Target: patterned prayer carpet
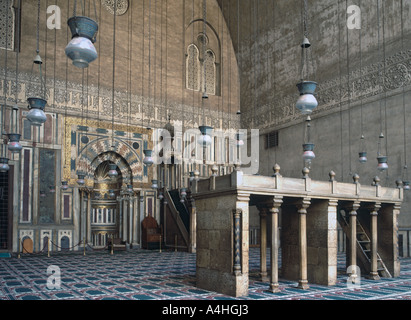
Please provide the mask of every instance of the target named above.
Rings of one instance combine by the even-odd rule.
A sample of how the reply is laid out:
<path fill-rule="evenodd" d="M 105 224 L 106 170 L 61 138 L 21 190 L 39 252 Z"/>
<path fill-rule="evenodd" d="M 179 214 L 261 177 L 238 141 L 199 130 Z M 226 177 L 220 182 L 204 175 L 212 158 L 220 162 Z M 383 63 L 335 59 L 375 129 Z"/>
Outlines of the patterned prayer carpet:
<path fill-rule="evenodd" d="M 248 296 L 236 298 L 205 290 L 196 287 L 196 255 L 183 252 L 163 251 L 132 250 L 127 252 L 115 252 L 113 256 L 106 252 L 87 252 L 85 256 L 81 252 L 63 253 L 52 253 L 50 258 L 45 255 L 24 255 L 19 259 L 15 257 L 0 259 L 0 300 L 244 300 L 393 300 L 411 300 L 411 259 L 401 259 L 401 277 L 389 279 L 385 278 L 377 281 L 361 278 L 360 286 L 354 290 L 347 287 L 347 276 L 345 272 L 345 255 L 338 255 L 338 284 L 330 287 L 311 284 L 308 290 L 296 289 L 296 282 L 280 279 L 280 293 L 271 293 L 267 291 L 269 284 L 258 279 L 259 259 L 259 248 L 250 248 L 250 283 Z M 49 289 L 47 281 L 51 274 L 46 271 L 51 266 L 56 266 L 60 269 L 61 281 L 60 288 Z"/>

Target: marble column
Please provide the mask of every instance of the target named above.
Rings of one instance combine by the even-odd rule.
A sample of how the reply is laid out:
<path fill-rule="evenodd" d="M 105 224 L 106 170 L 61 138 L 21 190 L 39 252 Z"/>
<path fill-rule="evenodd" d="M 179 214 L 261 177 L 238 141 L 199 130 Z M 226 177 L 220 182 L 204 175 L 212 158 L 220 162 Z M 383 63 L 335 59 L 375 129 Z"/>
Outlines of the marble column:
<path fill-rule="evenodd" d="M 351 267 L 351 277 L 353 278 L 357 276 L 356 274 L 357 270 L 357 252 L 356 248 L 357 244 L 357 227 L 356 229 L 357 221 L 357 211 L 360 207 L 360 203 L 359 202 L 355 202 L 348 208 L 349 212 L 350 236 L 350 248 L 349 263 Z"/>
<path fill-rule="evenodd" d="M 133 198 L 133 227 L 133 245 L 136 246 L 139 244 L 139 237 L 138 233 L 139 227 L 139 221 L 138 216 L 139 218 L 138 202 L 138 198 L 139 197 L 135 196 Z"/>
<path fill-rule="evenodd" d="M 129 233 L 129 243 L 132 244 L 134 239 L 133 238 L 133 198 L 131 195 L 129 198 Z"/>
<path fill-rule="evenodd" d="M 79 223 L 79 228 L 80 232 L 79 233 L 79 237 L 80 241 L 82 241 L 84 237 L 84 199 L 84 190 L 82 189 L 80 189 L 80 204 Z"/>
<path fill-rule="evenodd" d="M 128 200 L 125 198 L 123 198 L 123 241 L 128 242 L 128 226 L 127 205 Z"/>
<path fill-rule="evenodd" d="M 89 192 L 88 195 L 88 203 L 86 217 L 87 228 L 86 231 L 86 243 L 89 243 L 91 238 L 91 221 L 90 217 L 92 209 L 91 206 L 91 192 Z"/>
<path fill-rule="evenodd" d="M 375 280 L 379 280 L 380 278 L 378 272 L 378 257 L 377 253 L 378 247 L 378 231 L 377 226 L 378 210 L 379 210 L 381 206 L 379 203 L 375 203 L 377 204 L 374 204 L 370 211 L 371 221 L 370 231 L 371 233 L 371 270 L 368 278 L 371 279 Z"/>
<path fill-rule="evenodd" d="M 257 206 L 259 211 L 260 221 L 260 277 L 261 281 L 268 281 L 267 266 L 267 216 L 268 208 L 264 206 Z"/>
<path fill-rule="evenodd" d="M 190 241 L 189 252 L 191 253 L 195 253 L 196 251 L 196 227 L 197 215 L 195 201 L 190 195 L 191 206 L 190 209 Z M 163 209 L 166 210 L 166 207 Z"/>
<path fill-rule="evenodd" d="M 142 190 L 140 193 L 139 199 L 140 203 L 140 211 L 139 215 L 140 219 L 139 223 L 139 227 L 140 237 L 139 235 L 140 240 L 140 244 L 142 244 L 142 237 L 141 224 L 145 217 L 145 205 L 144 194 Z M 144 199 L 143 200 L 143 201 L 140 200 Z"/>
<path fill-rule="evenodd" d="M 279 229 L 278 220 L 279 210 L 283 202 L 281 197 L 274 197 L 273 202 L 269 210 L 271 217 L 271 248 L 270 267 L 271 271 L 270 280 L 270 287 L 269 291 L 275 293 L 280 291 L 279 287 L 278 270 L 278 262 L 279 254 L 278 256 L 279 246 Z"/>
<path fill-rule="evenodd" d="M 308 281 L 308 273 L 307 266 L 308 262 L 307 257 L 307 239 L 306 220 L 307 210 L 310 205 L 310 198 L 303 198 L 297 206 L 298 210 L 299 222 L 298 235 L 299 241 L 298 239 L 299 247 L 299 273 L 298 288 L 305 290 L 309 288 Z"/>
<path fill-rule="evenodd" d="M 119 231 L 119 238 L 123 239 L 123 202 L 121 197 L 117 197 L 118 207 Z"/>

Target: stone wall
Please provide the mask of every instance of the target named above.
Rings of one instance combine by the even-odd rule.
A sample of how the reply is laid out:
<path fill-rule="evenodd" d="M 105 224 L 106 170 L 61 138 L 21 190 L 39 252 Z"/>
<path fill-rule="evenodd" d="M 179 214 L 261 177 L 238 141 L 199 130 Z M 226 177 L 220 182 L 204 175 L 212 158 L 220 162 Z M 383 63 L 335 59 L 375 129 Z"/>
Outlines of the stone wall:
<path fill-rule="evenodd" d="M 360 174 L 360 183 L 369 185 L 378 174 L 383 186 L 395 187 L 395 181 L 401 178 L 405 159 L 405 151 L 410 159 L 410 134 L 407 129 L 410 124 L 408 117 L 411 82 L 411 23 L 409 19 L 411 5 L 409 1 L 379 1 L 379 10 L 376 2 L 354 1 L 349 2 L 339 0 L 323 1 L 308 1 L 309 37 L 311 44 L 313 73 L 311 80 L 318 81 L 317 98 L 319 105 L 312 117 L 312 139 L 315 144 L 316 158 L 313 162 L 310 175 L 316 179 L 328 179 L 328 172 L 334 170 L 338 181 L 350 182 L 354 173 Z M 277 162 L 286 176 L 300 177 L 303 166 L 302 149 L 305 116 L 301 116 L 295 107 L 298 96 L 296 85 L 300 78 L 302 27 L 301 11 L 302 0 L 283 1 L 261 0 L 257 1 L 219 1 L 226 16 L 232 15 L 229 24 L 240 68 L 242 128 L 260 128 L 260 146 L 265 146 L 265 134 L 275 130 L 279 130 L 279 147 L 260 150 L 260 173 L 272 175 L 272 166 Z M 347 29 L 347 5 L 360 5 L 362 27 L 358 29 Z M 389 170 L 383 174 L 376 170 L 379 135 L 382 131 L 385 136 L 382 152 L 388 156 Z M 411 228 L 410 201 L 406 195 L 399 219 L 400 228 Z M 364 132 L 369 161 L 363 165 L 359 165 L 360 137 Z M 237 19 L 237 12 L 241 12 L 241 24 Z"/>
<path fill-rule="evenodd" d="M 197 127 L 203 123 L 223 128 L 239 126 L 239 118 L 234 114 L 238 109 L 238 103 L 236 59 L 229 32 L 217 3 L 213 0 L 207 1 L 207 31 L 215 35 L 217 49 L 220 55 L 216 63 L 220 71 L 218 76 L 219 88 L 219 95 L 210 95 L 208 101 L 203 105 L 201 93 L 185 89 L 186 48 L 202 31 L 203 8 L 200 1 L 193 2 L 184 0 L 170 2 L 160 1 L 124 2 L 124 13 L 116 16 L 115 41 L 116 45 L 113 51 L 114 23 L 114 15 L 103 1 L 95 1 L 98 16 L 99 30 L 95 44 L 99 57 L 83 72 L 67 61 L 64 50 L 71 37 L 66 21 L 73 14 L 73 1 L 58 1 L 54 3 L 61 9 L 61 29 L 48 29 L 46 24 L 51 15 L 46 12 L 46 2 L 41 1 L 39 44 L 40 54 L 43 60 L 43 75 L 46 82 L 47 110 L 54 112 L 111 121 L 113 113 L 112 91 L 113 83 L 115 88 L 114 121 L 119 122 L 131 121 L 142 126 L 162 127 L 166 123 L 170 114 L 172 122 L 188 127 Z M 18 74 L 18 103 L 25 107 L 27 95 L 38 90 L 38 70 L 32 68 L 36 50 L 37 0 L 22 1 L 21 32 Z M 12 104 L 15 99 L 15 87 L 16 53 L 9 50 L 8 55 L 7 74 L 9 89 L 6 93 L 7 98 Z M 4 86 L 4 61 L 0 59 L 1 78 L 0 91 Z M 85 14 L 95 19 L 93 5 L 88 6 Z M 77 14 L 81 14 L 82 5 L 77 3 Z M 113 76 L 113 54 L 116 56 Z M 197 27 L 193 29 L 192 24 L 197 22 Z"/>

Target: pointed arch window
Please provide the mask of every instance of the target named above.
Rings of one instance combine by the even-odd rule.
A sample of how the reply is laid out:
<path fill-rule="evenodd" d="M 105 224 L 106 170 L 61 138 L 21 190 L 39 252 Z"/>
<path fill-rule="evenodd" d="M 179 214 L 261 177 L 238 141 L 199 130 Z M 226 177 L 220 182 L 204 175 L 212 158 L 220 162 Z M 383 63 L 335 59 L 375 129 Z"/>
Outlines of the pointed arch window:
<path fill-rule="evenodd" d="M 190 44 L 188 47 L 187 53 L 186 66 L 186 88 L 190 90 L 199 91 L 200 89 L 200 69 L 199 52 L 198 47 L 194 44 Z"/>
<path fill-rule="evenodd" d="M 217 61 L 217 56 L 207 36 L 201 33 L 194 42 L 188 45 L 186 55 L 186 88 L 189 90 L 205 92 L 210 95 L 218 95 L 219 90 L 218 71 L 219 65 Z"/>
<path fill-rule="evenodd" d="M 202 77 L 203 81 L 202 82 L 202 90 L 208 93 L 209 94 L 215 95 L 216 89 L 216 74 L 215 57 L 214 53 L 210 50 L 207 50 L 204 59 L 204 65 L 202 69 L 203 74 Z"/>

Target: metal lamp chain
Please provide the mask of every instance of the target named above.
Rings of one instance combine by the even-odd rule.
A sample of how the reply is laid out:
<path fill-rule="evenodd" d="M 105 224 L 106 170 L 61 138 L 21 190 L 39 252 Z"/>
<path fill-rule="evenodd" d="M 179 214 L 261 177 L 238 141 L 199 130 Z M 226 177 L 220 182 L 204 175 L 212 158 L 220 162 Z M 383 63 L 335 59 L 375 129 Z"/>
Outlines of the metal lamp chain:
<path fill-rule="evenodd" d="M 19 37 L 16 37 L 16 78 L 15 97 L 15 102 L 17 106 L 18 100 L 18 85 L 19 63 L 19 55 L 20 41 Z M 16 33 L 19 34 L 20 34 L 20 14 L 17 14 Z M 21 0 L 18 0 L 18 9 L 20 12 L 21 8 Z"/>
<path fill-rule="evenodd" d="M 203 61 L 204 79 L 204 92 L 205 94 L 207 90 L 206 87 L 206 67 L 205 63 L 206 59 L 206 40 L 207 42 L 206 34 L 206 30 L 207 12 L 207 8 L 206 1 L 208 0 L 203 0 L 203 42 Z"/>
<path fill-rule="evenodd" d="M 308 4 L 307 0 L 304 0 L 304 36 L 307 37 L 308 37 Z"/>
<path fill-rule="evenodd" d="M 39 37 L 40 21 L 40 0 L 38 0 L 38 8 L 37 25 L 37 32 L 36 37 L 37 43 L 36 52 L 39 53 Z"/>
<path fill-rule="evenodd" d="M 114 20 L 113 25 L 114 23 L 113 30 L 113 71 L 112 90 L 112 146 L 114 149 L 114 118 L 115 98 L 115 64 L 116 52 L 115 48 L 116 40 L 116 28 L 117 0 L 115 0 L 114 3 Z"/>
<path fill-rule="evenodd" d="M 41 5 L 40 0 L 38 0 L 38 10 L 37 21 L 36 40 L 36 52 L 38 56 L 40 52 L 40 17 Z M 40 87 L 40 91 L 43 99 L 45 96 L 45 84 L 43 83 L 42 70 L 42 63 L 41 61 L 38 63 L 39 67 Z"/>

